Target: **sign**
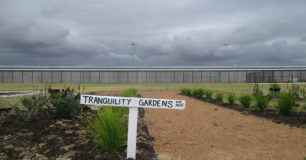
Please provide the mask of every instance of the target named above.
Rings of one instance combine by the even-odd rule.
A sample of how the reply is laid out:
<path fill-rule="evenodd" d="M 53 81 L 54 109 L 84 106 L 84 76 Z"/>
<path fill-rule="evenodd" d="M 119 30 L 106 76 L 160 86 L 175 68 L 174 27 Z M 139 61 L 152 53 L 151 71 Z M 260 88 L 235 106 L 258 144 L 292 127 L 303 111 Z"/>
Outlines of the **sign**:
<path fill-rule="evenodd" d="M 181 100 L 161 99 L 141 98 L 127 97 L 121 97 L 107 96 L 87 95 L 82 95 L 81 98 L 81 104 L 97 105 L 108 106 L 132 107 L 150 108 L 169 109 L 184 109 L 185 107 L 185 100 Z"/>
<path fill-rule="evenodd" d="M 129 107 L 128 133 L 127 152 L 127 159 L 131 158 L 136 159 L 136 142 L 137 128 L 138 108 L 149 108 L 170 109 L 177 109 L 181 110 L 185 109 L 186 104 L 185 100 L 160 99 L 145 98 L 125 97 L 104 96 L 92 95 L 91 95 L 81 95 L 80 102 L 82 104 L 108 106 Z"/>

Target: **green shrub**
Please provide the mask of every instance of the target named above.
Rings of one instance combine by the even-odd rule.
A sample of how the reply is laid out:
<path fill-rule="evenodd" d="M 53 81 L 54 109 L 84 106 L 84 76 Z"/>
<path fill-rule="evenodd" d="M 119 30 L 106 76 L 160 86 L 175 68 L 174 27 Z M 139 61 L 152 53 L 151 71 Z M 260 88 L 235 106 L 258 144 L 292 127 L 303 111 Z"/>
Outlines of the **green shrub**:
<path fill-rule="evenodd" d="M 218 103 L 222 103 L 223 101 L 223 96 L 224 98 L 223 93 L 217 93 L 216 96 L 216 100 Z"/>
<path fill-rule="evenodd" d="M 181 94 L 189 96 L 193 95 L 192 94 L 192 90 L 188 88 L 185 88 L 181 89 Z"/>
<path fill-rule="evenodd" d="M 2 124 L 5 122 L 5 113 L 7 112 L 2 112 L 0 115 L 0 130 L 2 128 Z"/>
<path fill-rule="evenodd" d="M 200 98 L 202 98 L 204 94 L 204 90 L 201 88 L 197 88 L 199 89 L 194 89 L 193 92 L 193 96 Z"/>
<path fill-rule="evenodd" d="M 255 97 L 255 105 L 258 110 L 259 108 L 259 111 L 263 111 L 261 112 L 265 111 L 268 106 L 268 105 L 270 101 L 269 97 L 265 96 L 262 94 L 257 94 L 253 97 Z"/>
<path fill-rule="evenodd" d="M 106 151 L 114 151 L 118 150 L 120 146 L 124 145 L 126 143 L 127 125 L 127 120 L 118 112 L 114 112 L 111 107 L 104 107 L 103 109 L 99 110 L 97 114 L 92 117 L 89 117 L 82 120 L 81 124 L 83 129 L 89 133 L 94 137 L 94 141 L 99 145 Z"/>
<path fill-rule="evenodd" d="M 59 93 L 54 93 L 51 99 L 51 101 L 53 105 L 56 109 L 56 116 L 59 118 L 69 119 L 80 114 L 82 109 L 80 104 L 79 99 L 75 98 L 75 97 L 72 92 L 57 92 Z"/>
<path fill-rule="evenodd" d="M 76 94 L 74 94 L 74 90 L 69 87 L 68 87 L 65 89 L 52 89 L 50 86 L 48 89 L 49 94 L 50 92 L 50 96 L 49 98 L 51 103 L 52 103 L 56 110 L 56 115 L 58 118 L 71 119 L 71 118 L 80 114 L 82 110 L 82 107 L 80 103 L 80 93 Z"/>
<path fill-rule="evenodd" d="M 283 116 L 289 115 L 292 111 L 293 107 L 296 103 L 297 100 L 295 95 L 293 94 L 295 93 L 289 92 L 282 92 L 279 97 L 277 101 L 277 108 L 278 114 L 282 115 Z"/>
<path fill-rule="evenodd" d="M 21 102 L 24 107 L 24 109 L 19 108 L 17 104 L 13 105 L 13 108 L 16 113 L 24 118 L 25 121 L 29 121 L 32 118 L 37 115 L 38 111 L 48 102 L 48 98 L 46 94 L 40 93 L 39 94 L 35 94 L 29 97 L 23 97 L 21 98 Z"/>
<path fill-rule="evenodd" d="M 204 93 L 205 98 L 210 99 L 212 98 L 213 94 L 214 93 L 210 90 L 205 90 Z"/>
<path fill-rule="evenodd" d="M 250 106 L 252 100 L 250 95 L 246 94 L 247 95 L 242 95 L 239 97 L 239 101 L 242 105 L 242 106 L 246 108 Z"/>
<path fill-rule="evenodd" d="M 236 96 L 235 93 L 231 93 L 227 94 L 227 99 L 229 104 L 234 104 L 236 100 Z"/>

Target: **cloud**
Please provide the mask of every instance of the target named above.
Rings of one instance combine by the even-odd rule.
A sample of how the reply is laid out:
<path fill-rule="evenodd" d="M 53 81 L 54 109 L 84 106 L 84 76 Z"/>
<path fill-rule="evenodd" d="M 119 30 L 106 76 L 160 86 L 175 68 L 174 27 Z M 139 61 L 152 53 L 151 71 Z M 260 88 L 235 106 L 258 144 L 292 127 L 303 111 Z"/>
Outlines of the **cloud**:
<path fill-rule="evenodd" d="M 25 1 L 11 0 L 0 2 L 0 65 L 65 65 L 124 66 L 129 65 L 152 66 L 169 66 L 178 65 L 182 66 L 241 65 L 305 65 L 306 55 L 306 23 L 304 19 L 306 2 L 297 0 L 290 1 L 280 0 L 265 1 L 261 0 L 257 1 L 234 0 L 230 1 L 212 0 L 174 0 L 164 1 L 160 0 L 150 1 L 135 0 L 131 1 L 107 0 L 69 0 L 65 1 L 55 0 L 50 1 L 32 0 Z M 231 45 L 222 45 L 227 42 Z M 136 43 L 134 47 L 129 44 Z"/>

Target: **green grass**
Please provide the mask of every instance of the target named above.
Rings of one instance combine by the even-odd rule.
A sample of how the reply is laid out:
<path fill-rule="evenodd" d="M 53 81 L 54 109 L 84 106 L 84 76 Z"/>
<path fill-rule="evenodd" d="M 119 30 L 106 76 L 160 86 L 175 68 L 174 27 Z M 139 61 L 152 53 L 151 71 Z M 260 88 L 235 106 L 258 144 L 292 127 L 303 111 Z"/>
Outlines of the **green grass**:
<path fill-rule="evenodd" d="M 14 103 L 15 104 L 21 104 L 21 97 L 0 97 L 0 108 L 5 108 L 12 107 Z"/>
<path fill-rule="evenodd" d="M 218 127 L 218 123 L 216 122 L 211 123 L 214 125 L 212 126 Z"/>
<path fill-rule="evenodd" d="M 237 96 L 244 94 L 251 93 L 254 85 L 254 83 L 156 83 L 138 84 L 130 83 L 132 84 L 126 83 L 117 83 L 105 84 L 91 83 L 89 84 L 80 84 L 80 91 L 83 92 L 83 88 L 85 92 L 94 91 L 122 91 L 129 88 L 134 88 L 140 91 L 152 91 L 169 90 L 178 91 L 183 88 L 188 88 L 193 89 L 197 88 L 208 89 L 212 90 L 214 92 L 220 92 L 227 93 L 231 92 L 236 93 Z M 46 85 L 47 87 L 50 85 L 54 88 L 62 88 L 70 86 L 76 90 L 78 89 L 78 83 L 53 83 L 49 84 L 39 83 L 0 83 L 0 91 L 32 91 L 36 88 L 39 90 L 44 90 Z M 263 83 L 258 86 L 263 89 L 267 94 L 271 83 Z M 279 84 L 282 90 L 287 90 L 287 83 L 282 83 L 284 84 Z M 299 84 L 300 88 L 306 88 L 306 83 L 302 83 L 304 84 Z"/>

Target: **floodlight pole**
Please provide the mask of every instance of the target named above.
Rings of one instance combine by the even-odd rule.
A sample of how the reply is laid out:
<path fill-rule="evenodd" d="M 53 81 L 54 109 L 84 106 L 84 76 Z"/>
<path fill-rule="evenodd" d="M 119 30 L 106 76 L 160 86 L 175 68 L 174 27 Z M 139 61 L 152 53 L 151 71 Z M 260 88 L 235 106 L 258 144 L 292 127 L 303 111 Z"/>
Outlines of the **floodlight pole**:
<path fill-rule="evenodd" d="M 138 43 L 133 42 L 129 44 L 133 47 L 132 48 L 134 52 L 134 49 L 137 44 Z M 135 66 L 135 52 L 133 55 L 133 66 Z"/>

